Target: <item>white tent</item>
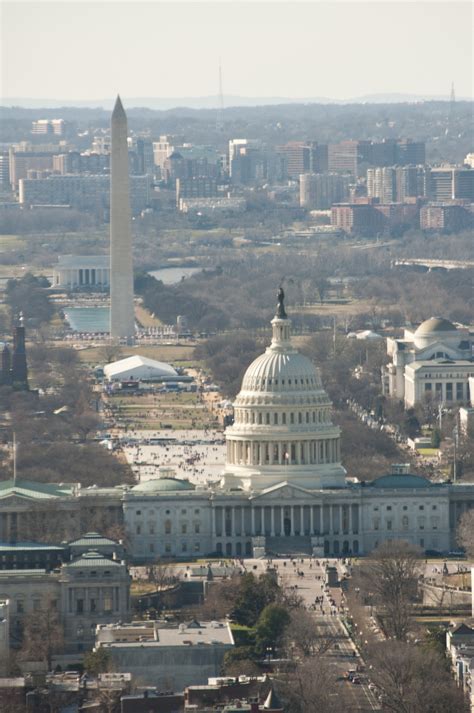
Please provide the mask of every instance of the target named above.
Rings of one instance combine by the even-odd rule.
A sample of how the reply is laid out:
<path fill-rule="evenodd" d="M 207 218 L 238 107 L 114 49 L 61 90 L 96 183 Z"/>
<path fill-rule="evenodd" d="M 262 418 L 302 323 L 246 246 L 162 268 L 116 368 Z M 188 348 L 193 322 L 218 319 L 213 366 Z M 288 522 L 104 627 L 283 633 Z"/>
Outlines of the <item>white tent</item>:
<path fill-rule="evenodd" d="M 104 374 L 107 381 L 149 380 L 169 380 L 177 377 L 178 373 L 171 365 L 138 355 L 135 355 L 130 357 L 113 362 L 104 366 Z"/>

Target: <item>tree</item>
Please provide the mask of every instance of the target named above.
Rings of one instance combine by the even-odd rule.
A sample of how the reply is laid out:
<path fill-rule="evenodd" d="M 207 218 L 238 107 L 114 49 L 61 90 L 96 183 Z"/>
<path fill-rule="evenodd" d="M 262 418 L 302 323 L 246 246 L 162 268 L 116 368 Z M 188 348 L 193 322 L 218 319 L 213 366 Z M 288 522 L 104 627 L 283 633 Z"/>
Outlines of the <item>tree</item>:
<path fill-rule="evenodd" d="M 46 664 L 48 671 L 52 670 L 52 658 L 55 653 L 60 653 L 64 644 L 64 631 L 61 623 L 56 601 L 49 597 L 41 603 L 41 608 L 25 618 L 23 626 L 22 646 L 20 658 L 27 661 L 39 661 Z"/>
<path fill-rule="evenodd" d="M 269 604 L 263 610 L 258 619 L 255 629 L 256 650 L 263 656 L 269 648 L 273 650 L 279 647 L 286 629 L 290 622 L 290 615 L 287 609 L 278 604 Z"/>
<path fill-rule="evenodd" d="M 100 647 L 95 650 L 89 652 L 84 655 L 84 660 L 83 662 L 85 671 L 90 674 L 96 676 L 100 673 L 108 672 L 112 670 L 112 659 L 110 654 L 104 647 Z"/>
<path fill-rule="evenodd" d="M 462 514 L 457 525 L 457 541 L 459 545 L 465 549 L 467 555 L 470 559 L 474 558 L 474 510 L 470 510 Z"/>
<path fill-rule="evenodd" d="M 364 584 L 365 593 L 372 593 L 383 617 L 384 627 L 387 634 L 400 641 L 405 641 L 410 630 L 414 603 L 418 589 L 418 578 L 421 550 L 405 541 L 387 541 L 375 549 L 361 567 L 361 580 Z"/>
<path fill-rule="evenodd" d="M 121 358 L 123 353 L 121 348 L 118 344 L 108 343 L 98 349 L 97 353 L 100 361 L 102 361 L 108 364 Z"/>
<path fill-rule="evenodd" d="M 381 693 L 384 709 L 393 713 L 446 713 L 450 711 L 458 713 L 466 713 L 469 709 L 462 690 L 458 688 L 452 678 L 443 658 L 431 648 L 419 647 L 402 642 L 389 641 L 377 644 L 371 652 L 370 660 L 372 665 L 371 678 Z"/>
<path fill-rule="evenodd" d="M 306 658 L 316 654 L 321 655 L 330 649 L 335 640 L 335 636 L 329 633 L 328 627 L 320 629 L 314 616 L 306 608 L 297 608 L 290 612 L 290 623 L 285 632 L 286 644 L 287 649 L 297 653 L 301 657 Z"/>
<path fill-rule="evenodd" d="M 274 577 L 268 574 L 264 574 L 257 578 L 251 573 L 246 573 L 239 579 L 239 587 L 234 608 L 232 612 L 232 617 L 237 623 L 249 626 L 254 626 L 267 605 L 275 602 L 279 594 L 279 587 Z"/>
<path fill-rule="evenodd" d="M 431 433 L 431 445 L 432 447 L 437 449 L 440 447 L 441 441 L 441 433 L 439 429 L 438 428 L 434 428 Z"/>

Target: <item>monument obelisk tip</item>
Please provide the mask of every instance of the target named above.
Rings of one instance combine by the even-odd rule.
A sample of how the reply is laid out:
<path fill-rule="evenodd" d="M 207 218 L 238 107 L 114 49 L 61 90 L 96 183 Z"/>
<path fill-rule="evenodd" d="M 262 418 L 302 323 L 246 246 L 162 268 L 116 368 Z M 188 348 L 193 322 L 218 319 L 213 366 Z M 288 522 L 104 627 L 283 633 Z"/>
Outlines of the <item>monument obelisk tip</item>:
<path fill-rule="evenodd" d="M 119 94 L 118 93 L 116 100 L 113 111 L 112 116 L 112 120 L 119 118 L 124 118 L 126 117 L 123 105 Z"/>

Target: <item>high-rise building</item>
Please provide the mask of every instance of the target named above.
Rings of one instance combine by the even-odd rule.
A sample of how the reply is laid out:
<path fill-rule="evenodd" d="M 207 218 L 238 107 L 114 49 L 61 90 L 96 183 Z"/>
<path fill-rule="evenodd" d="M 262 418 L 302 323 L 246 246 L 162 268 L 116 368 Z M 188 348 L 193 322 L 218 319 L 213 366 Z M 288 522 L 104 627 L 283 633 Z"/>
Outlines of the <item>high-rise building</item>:
<path fill-rule="evenodd" d="M 10 185 L 10 172 L 9 163 L 10 161 L 8 152 L 2 151 L 0 154 L 0 189 L 7 189 Z"/>
<path fill-rule="evenodd" d="M 179 207 L 181 198 L 203 198 L 216 197 L 218 193 L 217 183 L 216 179 L 203 176 L 203 177 L 180 178 L 176 179 L 176 203 Z"/>
<path fill-rule="evenodd" d="M 31 133 L 34 135 L 65 136 L 67 124 L 64 119 L 54 119 L 50 120 L 46 119 L 41 119 L 32 122 L 32 128 Z"/>
<path fill-rule="evenodd" d="M 12 188 L 17 189 L 20 179 L 27 177 L 27 172 L 32 169 L 41 171 L 46 170 L 52 171 L 53 167 L 53 157 L 57 151 L 51 150 L 47 151 L 19 150 L 15 147 L 10 147 L 9 154 L 9 166 L 10 180 Z"/>
<path fill-rule="evenodd" d="M 321 173 L 327 171 L 327 145 L 317 144 L 316 142 L 292 141 L 276 147 L 277 153 L 285 157 L 287 166 L 287 173 L 290 178 L 296 178 L 302 174 L 311 173 Z"/>
<path fill-rule="evenodd" d="M 395 163 L 398 165 L 422 165 L 426 162 L 425 151 L 425 143 L 420 141 L 415 141 L 408 139 L 399 139 L 396 143 L 396 148 Z"/>
<path fill-rule="evenodd" d="M 327 210 L 335 203 L 343 202 L 348 199 L 351 176 L 332 173 L 307 173 L 300 175 L 300 206 L 307 209 Z"/>
<path fill-rule="evenodd" d="M 348 173 L 355 177 L 359 175 L 363 172 L 363 165 L 369 163 L 368 158 L 370 143 L 369 141 L 360 141 L 348 140 L 335 144 L 329 144 L 328 149 L 328 170 L 331 172 Z"/>
<path fill-rule="evenodd" d="M 367 168 L 367 194 L 368 198 L 377 198 L 383 203 L 390 203 L 396 201 L 396 169 L 392 167 Z"/>
<path fill-rule="evenodd" d="M 406 166 L 397 166 L 395 170 L 396 174 L 396 200 L 402 202 L 410 198 L 425 197 L 427 194 L 427 186 L 429 179 L 430 172 L 429 167 L 425 166 L 408 165 Z"/>
<path fill-rule="evenodd" d="M 464 200 L 474 202 L 474 170 L 467 167 L 461 167 L 446 166 L 448 167 L 431 168 L 430 174 L 429 191 L 429 196 L 435 201 L 458 200 Z"/>
<path fill-rule="evenodd" d="M 111 120 L 111 175 L 110 198 L 110 332 L 112 339 L 133 339 L 135 331 L 133 292 L 133 266 L 130 203 L 128 147 L 127 142 L 127 119 L 120 97 L 117 97 Z"/>

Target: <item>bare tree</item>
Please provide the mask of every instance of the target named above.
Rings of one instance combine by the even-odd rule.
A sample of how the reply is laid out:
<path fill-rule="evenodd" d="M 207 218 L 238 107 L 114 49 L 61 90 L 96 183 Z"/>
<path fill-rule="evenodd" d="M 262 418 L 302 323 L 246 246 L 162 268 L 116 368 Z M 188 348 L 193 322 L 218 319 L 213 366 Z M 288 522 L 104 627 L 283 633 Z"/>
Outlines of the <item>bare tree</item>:
<path fill-rule="evenodd" d="M 285 642 L 286 648 L 291 651 L 293 655 L 296 654 L 305 658 L 317 654 L 321 655 L 330 649 L 335 641 L 335 637 L 329 633 L 327 629 L 319 627 L 314 616 L 307 609 L 301 608 L 291 610 L 291 621 L 286 631 Z"/>
<path fill-rule="evenodd" d="M 36 611 L 25 618 L 23 628 L 23 643 L 20 658 L 27 661 L 39 661 L 46 664 L 49 672 L 52 668 L 52 658 L 55 653 L 59 653 L 62 649 L 64 644 L 64 633 L 56 603 L 50 596 L 41 602 L 41 608 Z"/>
<path fill-rule="evenodd" d="M 109 363 L 113 361 L 118 360 L 122 355 L 122 351 L 121 347 L 117 344 L 112 343 L 108 343 L 100 347 L 98 351 L 98 355 L 100 360 L 106 362 L 104 363 Z"/>
<path fill-rule="evenodd" d="M 468 709 L 467 702 L 462 692 L 454 683 L 442 657 L 435 651 L 426 647 L 419 648 L 407 643 L 390 641 L 378 644 L 371 652 L 371 679 L 382 694 L 383 709 L 392 713 L 446 713 L 450 712 L 467 713 Z"/>
<path fill-rule="evenodd" d="M 382 614 L 386 633 L 400 641 L 406 640 L 407 635 L 410 630 L 414 604 L 418 590 L 419 561 L 421 556 L 421 550 L 405 541 L 388 541 L 376 548 L 367 560 L 361 567 L 361 580 L 364 584 L 365 593 L 372 593 L 374 601 Z"/>
<path fill-rule="evenodd" d="M 466 551 L 469 558 L 474 558 L 474 509 L 472 509 L 462 514 L 457 525 L 457 541 Z"/>

